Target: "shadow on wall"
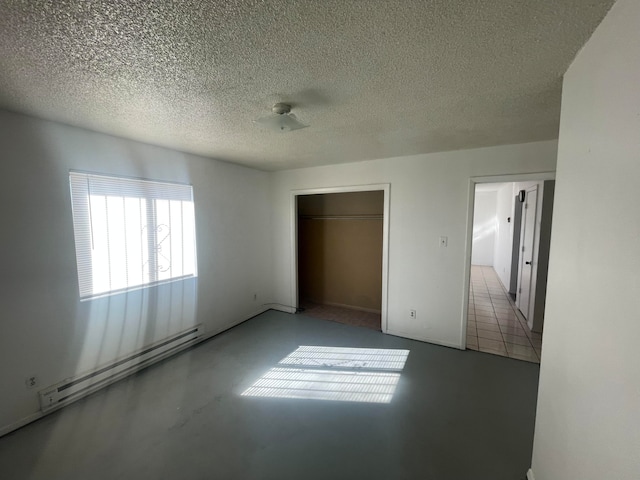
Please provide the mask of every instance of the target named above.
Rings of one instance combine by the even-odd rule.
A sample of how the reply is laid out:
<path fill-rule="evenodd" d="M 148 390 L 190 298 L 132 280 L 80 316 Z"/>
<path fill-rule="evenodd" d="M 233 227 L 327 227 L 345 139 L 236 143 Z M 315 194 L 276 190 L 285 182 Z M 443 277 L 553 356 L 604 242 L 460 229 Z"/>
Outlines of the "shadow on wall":
<path fill-rule="evenodd" d="M 6 431 L 38 416 L 40 409 L 38 392 L 65 379 L 76 378 L 130 355 L 144 347 L 190 327 L 196 323 L 198 280 L 194 278 L 80 302 L 68 170 L 73 169 L 138 177 L 154 177 L 153 161 L 124 147 L 123 140 L 0 111 L 0 142 L 4 150 L 4 161 L 0 162 L 0 177 L 4 179 L 0 212 L 6 228 L 0 253 L 3 287 L 0 292 L 3 315 L 0 349 L 1 354 L 0 381 L 6 390 L 0 398 L 0 427 Z M 51 474 L 38 471 L 37 458 L 47 455 L 47 445 L 62 444 L 77 426 L 67 420 L 53 428 L 50 438 L 39 438 L 38 445 L 28 445 L 29 455 L 19 459 L 35 476 Z M 109 414 L 107 401 L 96 410 L 95 403 L 89 422 L 85 416 L 81 430 L 104 424 Z M 118 431 L 131 428 L 127 418 L 111 418 L 109 433 L 117 443 Z M 108 157 L 118 155 L 118 162 L 114 165 Z M 60 416 L 55 414 L 47 420 L 54 423 Z M 34 385 L 25 385 L 28 378 L 33 378 Z M 78 408 L 90 408 L 83 402 Z"/>

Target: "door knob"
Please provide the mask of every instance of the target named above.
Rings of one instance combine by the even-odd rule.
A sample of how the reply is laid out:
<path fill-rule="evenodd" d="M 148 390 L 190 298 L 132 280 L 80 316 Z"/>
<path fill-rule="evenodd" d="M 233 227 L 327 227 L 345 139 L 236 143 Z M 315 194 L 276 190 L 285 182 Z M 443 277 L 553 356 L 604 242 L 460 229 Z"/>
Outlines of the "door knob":
<path fill-rule="evenodd" d="M 525 264 L 527 265 L 531 265 L 531 262 L 530 261 L 526 261 Z"/>

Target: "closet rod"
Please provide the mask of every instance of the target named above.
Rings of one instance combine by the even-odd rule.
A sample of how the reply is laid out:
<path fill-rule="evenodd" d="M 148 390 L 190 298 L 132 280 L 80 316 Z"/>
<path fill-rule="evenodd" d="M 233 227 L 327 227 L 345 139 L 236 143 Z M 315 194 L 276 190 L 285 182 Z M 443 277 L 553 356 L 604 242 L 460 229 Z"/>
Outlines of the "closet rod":
<path fill-rule="evenodd" d="M 382 220 L 384 215 L 375 215 L 346 215 L 324 216 L 320 216 L 302 215 L 301 214 L 299 218 L 306 220 Z"/>

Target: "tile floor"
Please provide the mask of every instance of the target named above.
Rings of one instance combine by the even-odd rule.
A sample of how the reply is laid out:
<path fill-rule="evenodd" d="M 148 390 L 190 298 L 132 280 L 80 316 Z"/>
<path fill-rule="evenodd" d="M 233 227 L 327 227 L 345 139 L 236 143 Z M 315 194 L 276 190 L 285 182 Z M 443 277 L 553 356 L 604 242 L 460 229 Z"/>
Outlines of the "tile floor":
<path fill-rule="evenodd" d="M 492 267 L 472 265 L 471 270 L 471 278 L 467 332 L 467 349 L 504 356 L 536 363 L 540 363 L 540 359 L 542 340 L 541 334 L 530 331 L 524 319 L 503 287 L 496 273 Z"/>

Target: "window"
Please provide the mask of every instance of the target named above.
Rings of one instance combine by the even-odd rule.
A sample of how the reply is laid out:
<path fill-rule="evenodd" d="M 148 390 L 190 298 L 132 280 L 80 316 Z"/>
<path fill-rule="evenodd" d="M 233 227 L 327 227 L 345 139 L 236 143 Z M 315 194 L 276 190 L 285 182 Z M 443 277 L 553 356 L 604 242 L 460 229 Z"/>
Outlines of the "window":
<path fill-rule="evenodd" d="M 69 176 L 71 192 L 80 296 L 81 300 L 197 276 L 195 225 L 193 191 L 190 185 L 169 183 L 83 173 L 71 171 Z"/>

